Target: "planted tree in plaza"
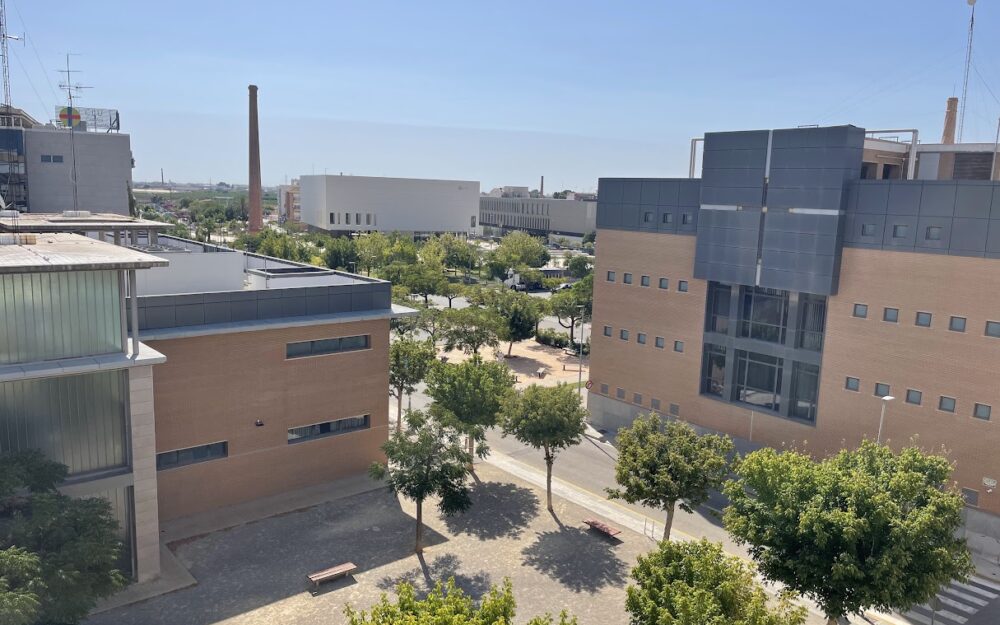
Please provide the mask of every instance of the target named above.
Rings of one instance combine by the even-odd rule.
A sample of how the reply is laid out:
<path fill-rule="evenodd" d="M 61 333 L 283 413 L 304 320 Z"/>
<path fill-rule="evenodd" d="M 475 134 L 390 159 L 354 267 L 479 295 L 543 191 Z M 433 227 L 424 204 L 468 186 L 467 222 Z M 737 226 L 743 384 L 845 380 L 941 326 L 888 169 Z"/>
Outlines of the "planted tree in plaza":
<path fill-rule="evenodd" d="M 499 344 L 501 335 L 505 332 L 505 325 L 502 319 L 493 311 L 485 308 L 475 307 L 468 307 L 463 309 L 448 309 L 445 313 L 442 334 L 447 352 L 457 348 L 469 354 L 478 354 L 483 347 L 491 347 L 496 348 Z"/>
<path fill-rule="evenodd" d="M 118 536 L 118 524 L 112 513 L 110 503 L 104 498 L 71 498 L 58 492 L 55 487 L 66 478 L 67 469 L 64 465 L 48 460 L 38 451 L 27 451 L 0 457 L 0 623 L 75 623 L 83 619 L 101 597 L 108 596 L 125 585 L 125 578 L 118 569 L 122 546 Z"/>
<path fill-rule="evenodd" d="M 446 423 L 453 424 L 464 434 L 468 436 L 468 451 L 470 456 L 476 452 L 476 444 L 484 442 L 486 429 L 496 425 L 507 397 L 513 393 L 515 378 L 503 363 L 483 360 L 475 353 L 469 360 L 459 363 L 443 363 L 435 365 L 427 375 L 427 393 L 434 401 L 433 409 L 438 412 Z M 484 444 L 479 447 L 479 454 L 482 458 L 489 451 Z"/>
<path fill-rule="evenodd" d="M 334 269 L 351 269 L 358 261 L 358 257 L 355 243 L 350 237 L 344 236 L 333 237 L 325 243 L 323 254 L 324 264 L 328 267 Z"/>
<path fill-rule="evenodd" d="M 364 269 L 367 275 L 371 275 L 371 271 L 381 268 L 385 263 L 390 243 L 388 238 L 383 233 L 376 231 L 358 237 L 355 244 L 357 255 L 357 261 L 360 268 Z"/>
<path fill-rule="evenodd" d="M 396 588 L 397 599 L 393 602 L 383 593 L 380 602 L 367 611 L 357 611 L 348 606 L 344 609 L 350 625 L 513 625 L 516 609 L 516 604 L 510 579 L 505 579 L 501 587 L 492 586 L 478 604 L 455 585 L 453 577 L 445 583 L 438 582 L 433 590 L 421 600 L 411 584 L 403 583 Z M 556 620 L 549 614 L 532 618 L 526 625 L 576 625 L 577 621 L 563 612 Z"/>
<path fill-rule="evenodd" d="M 487 264 L 493 277 L 506 277 L 509 271 L 527 267 L 541 267 L 551 258 L 541 239 L 534 237 L 522 231 L 513 231 L 503 237 L 497 248 L 489 254 Z"/>
<path fill-rule="evenodd" d="M 560 291 L 552 295 L 548 302 L 551 313 L 556 317 L 559 324 L 563 327 L 570 330 L 570 339 L 571 343 L 575 343 L 575 325 L 582 320 L 584 311 L 586 310 L 586 303 L 582 301 L 578 292 L 571 288 L 569 289 Z"/>
<path fill-rule="evenodd" d="M 416 328 L 427 333 L 432 343 L 436 345 L 437 341 L 441 338 L 448 325 L 446 317 L 445 311 L 431 307 L 420 309 L 416 322 Z"/>
<path fill-rule="evenodd" d="M 397 431 L 401 431 L 403 418 L 403 396 L 412 394 L 419 382 L 423 381 L 435 359 L 436 351 L 430 340 L 421 340 L 410 337 L 404 337 L 391 342 L 389 356 L 389 374 L 390 394 L 397 399 Z"/>
<path fill-rule="evenodd" d="M 543 316 L 542 307 L 537 299 L 526 294 L 510 290 L 495 290 L 489 299 L 488 306 L 503 323 L 501 334 L 502 338 L 509 342 L 507 356 L 511 355 L 513 343 L 528 339 L 534 336 L 538 324 Z"/>
<path fill-rule="evenodd" d="M 663 421 L 654 413 L 639 417 L 629 426 L 619 431 L 617 439 L 619 452 L 615 471 L 618 488 L 606 490 L 610 497 L 661 509 L 666 512 L 663 540 L 669 540 L 676 507 L 690 513 L 707 500 L 712 490 L 721 488 L 729 470 L 728 456 L 733 450 L 733 444 L 727 437 L 716 435 L 700 435 L 688 424 L 678 421 Z"/>
<path fill-rule="evenodd" d="M 448 301 L 448 308 L 452 308 L 454 298 L 460 297 L 465 294 L 465 289 L 459 284 L 446 281 L 441 284 L 438 295 L 445 297 Z"/>
<path fill-rule="evenodd" d="M 636 583 L 627 587 L 626 609 L 633 625 L 801 625 L 808 614 L 804 607 L 792 605 L 787 596 L 781 596 L 775 605 L 770 605 L 767 593 L 755 579 L 753 568 L 737 557 L 725 555 L 720 544 L 702 539 L 688 542 L 662 541 L 654 552 L 640 557 L 631 574 Z"/>
<path fill-rule="evenodd" d="M 972 570 L 970 555 L 964 539 L 958 537 L 964 503 L 951 480 L 952 467 L 944 457 L 925 454 L 913 446 L 896 453 L 888 447 L 866 440 L 861 446 L 818 462 L 799 452 L 764 449 L 751 453 L 735 467 L 738 478 L 725 488 L 731 503 L 725 514 L 725 526 L 736 541 L 746 546 L 764 576 L 816 601 L 832 624 L 842 617 L 869 609 L 902 611 L 931 599 L 949 580 L 965 578 Z"/>
<path fill-rule="evenodd" d="M 578 279 L 582 279 L 593 272 L 593 264 L 590 257 L 583 255 L 572 255 L 566 262 L 566 271 L 570 276 Z"/>
<path fill-rule="evenodd" d="M 418 411 L 410 411 L 406 416 L 407 428 L 394 434 L 381 446 L 388 460 L 387 464 L 373 463 L 368 472 L 373 479 L 384 480 L 392 491 L 413 501 L 416 506 L 416 527 L 415 550 L 419 554 L 423 549 L 423 502 L 432 496 L 438 498 L 438 509 L 447 516 L 466 511 L 472 505 L 468 483 L 470 473 L 471 455 L 463 448 L 458 430 Z"/>
<path fill-rule="evenodd" d="M 519 442 L 543 451 L 546 468 L 547 505 L 548 511 L 553 512 L 551 483 L 554 460 L 559 451 L 579 443 L 586 429 L 587 412 L 581 404 L 579 394 L 569 384 L 561 384 L 553 387 L 530 386 L 523 391 L 510 396 L 504 405 L 500 421 L 505 435 L 513 435 Z"/>
<path fill-rule="evenodd" d="M 429 304 L 429 296 L 439 293 L 447 281 L 439 270 L 423 264 L 408 265 L 401 269 L 400 279 L 403 285 L 410 289 L 413 294 L 423 296 L 425 304 Z"/>

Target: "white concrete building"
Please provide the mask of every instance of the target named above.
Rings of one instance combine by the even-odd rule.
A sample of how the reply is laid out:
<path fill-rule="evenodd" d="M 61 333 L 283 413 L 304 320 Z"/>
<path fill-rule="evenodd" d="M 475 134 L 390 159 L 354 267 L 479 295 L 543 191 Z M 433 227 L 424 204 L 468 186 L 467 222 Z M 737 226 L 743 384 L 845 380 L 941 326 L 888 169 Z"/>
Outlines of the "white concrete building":
<path fill-rule="evenodd" d="M 479 201 L 479 181 L 415 179 L 357 176 L 325 175 L 300 176 L 300 206 L 301 222 L 323 230 L 344 232 L 357 231 L 392 231 L 422 233 L 447 232 L 466 232 L 478 226 Z"/>
<path fill-rule="evenodd" d="M 483 196 L 479 200 L 479 218 L 481 226 L 505 230 L 522 230 L 539 235 L 552 234 L 575 236 L 581 236 L 596 229 L 596 219 L 597 201 L 592 201 L 546 198 L 497 197 Z"/>

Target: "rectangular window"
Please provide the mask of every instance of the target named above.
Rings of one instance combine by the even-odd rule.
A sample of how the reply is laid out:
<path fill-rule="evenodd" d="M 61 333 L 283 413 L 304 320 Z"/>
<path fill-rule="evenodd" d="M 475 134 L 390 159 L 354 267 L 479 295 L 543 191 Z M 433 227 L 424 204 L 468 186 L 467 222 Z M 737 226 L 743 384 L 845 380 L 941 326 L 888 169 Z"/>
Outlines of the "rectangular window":
<path fill-rule="evenodd" d="M 788 309 L 788 291 L 756 287 L 742 286 L 741 291 L 742 306 L 739 336 L 776 343 L 784 343 L 787 325 Z"/>
<path fill-rule="evenodd" d="M 366 429 L 370 428 L 370 415 L 359 416 L 339 419 L 310 425 L 287 429 L 287 443 L 291 444 Z"/>
<path fill-rule="evenodd" d="M 941 238 L 942 228 L 938 226 L 927 226 L 925 233 L 925 240 L 940 240 Z"/>
<path fill-rule="evenodd" d="M 845 382 L 845 389 L 856 392 L 860 391 L 860 380 L 855 377 L 846 377 Z"/>
<path fill-rule="evenodd" d="M 673 416 L 679 416 L 680 414 L 680 408 L 678 404 L 671 403 L 669 406 L 669 414 Z"/>
<path fill-rule="evenodd" d="M 736 372 L 732 400 L 763 408 L 776 411 L 780 411 L 780 401 L 783 364 L 784 359 L 738 349 L 735 353 L 735 368 Z"/>
<path fill-rule="evenodd" d="M 361 225 L 361 213 L 356 211 L 355 216 L 355 222 L 357 225 Z"/>
<path fill-rule="evenodd" d="M 632 284 L 632 274 L 627 272 L 623 274 L 623 283 L 626 284 Z"/>
<path fill-rule="evenodd" d="M 223 441 L 210 444 L 159 453 L 156 457 L 157 470 L 164 470 L 188 465 L 228 457 L 228 441 Z"/>
<path fill-rule="evenodd" d="M 683 213 L 682 216 L 682 224 L 685 225 L 689 225 L 693 223 L 693 214 L 689 213 Z"/>
<path fill-rule="evenodd" d="M 825 296 L 809 294 L 800 294 L 799 303 L 799 317 L 797 347 L 813 351 L 822 351 L 823 341 L 825 330 L 825 320 L 827 300 Z"/>
<path fill-rule="evenodd" d="M 650 285 L 650 277 L 645 275 L 643 275 L 640 279 L 640 285 L 643 287 L 649 287 Z"/>
<path fill-rule="evenodd" d="M 706 302 L 706 331 L 727 334 L 729 330 L 729 323 L 731 292 L 731 286 L 714 282 L 710 282 Z"/>
<path fill-rule="evenodd" d="M 688 290 L 688 282 L 683 280 L 678 281 L 678 286 L 677 288 L 679 292 L 687 292 Z"/>
<path fill-rule="evenodd" d="M 291 343 L 286 344 L 286 359 L 315 356 L 368 349 L 370 345 L 370 335 L 353 336 L 307 341 Z"/>
<path fill-rule="evenodd" d="M 972 507 L 978 507 L 978 491 L 971 489 L 962 487 L 961 492 L 966 505 Z"/>
<path fill-rule="evenodd" d="M 684 342 L 682 341 L 674 341 L 674 344 L 673 348 L 675 352 L 683 353 L 684 349 Z"/>
<path fill-rule="evenodd" d="M 664 337 L 655 337 L 655 347 L 663 349 L 665 345 L 665 342 Z"/>
<path fill-rule="evenodd" d="M 790 417 L 809 422 L 815 422 L 816 418 L 818 389 L 819 367 L 799 362 L 793 362 L 792 373 Z"/>
<path fill-rule="evenodd" d="M 987 321 L 985 327 L 985 335 L 996 338 L 1000 338 L 1000 322 L 994 321 Z"/>
<path fill-rule="evenodd" d="M 890 385 L 888 384 L 876 382 L 875 386 L 874 395 L 881 398 L 890 395 Z"/>
<path fill-rule="evenodd" d="M 345 211 L 344 218 L 344 224 L 346 225 L 350 225 L 351 223 L 351 214 L 346 212 Z"/>
<path fill-rule="evenodd" d="M 932 314 L 927 312 L 917 312 L 915 319 L 915 325 L 922 327 L 931 327 L 932 321 Z"/>
<path fill-rule="evenodd" d="M 951 331 L 964 333 L 966 329 L 966 318 L 962 317 L 955 316 L 951 316 L 949 322 L 949 330 Z"/>
<path fill-rule="evenodd" d="M 613 271 L 608 271 L 607 274 L 606 280 L 609 282 L 615 282 L 616 278 L 616 273 Z"/>
<path fill-rule="evenodd" d="M 328 216 L 329 218 L 329 223 L 332 225 L 336 223 L 335 217 L 335 213 L 330 212 Z"/>
<path fill-rule="evenodd" d="M 371 217 L 371 213 L 366 213 L 366 225 L 371 225 L 372 221 Z"/>
<path fill-rule="evenodd" d="M 724 393 L 726 361 L 726 347 L 705 343 L 703 354 L 702 381 L 702 393 L 719 397 L 723 397 Z"/>
<path fill-rule="evenodd" d="M 620 388 L 616 388 L 616 398 L 624 400 L 625 398 L 625 390 L 619 387 Z"/>
<path fill-rule="evenodd" d="M 63 163 L 65 158 L 61 155 L 52 155 L 52 162 L 55 163 Z"/>
<path fill-rule="evenodd" d="M 666 212 L 662 214 L 661 221 L 663 224 L 671 224 L 673 220 L 672 217 L 672 213 L 668 212 Z"/>
<path fill-rule="evenodd" d="M 853 309 L 853 316 L 857 318 L 867 318 L 868 310 L 868 306 L 865 304 L 861 304 L 855 303 Z"/>
<path fill-rule="evenodd" d="M 612 328 L 613 327 L 605 325 L 607 326 L 604 326 L 604 336 L 609 337 L 613 336 L 612 335 Z"/>
<path fill-rule="evenodd" d="M 641 333 L 637 333 L 637 342 L 640 344 L 646 344 L 646 335 L 647 334 L 639 332 Z"/>
<path fill-rule="evenodd" d="M 956 409 L 956 402 L 955 398 L 950 397 L 946 396 L 940 396 L 938 409 L 945 412 L 949 412 L 954 413 Z"/>
<path fill-rule="evenodd" d="M 659 399 L 655 398 L 651 398 L 650 405 L 651 409 L 656 410 L 660 410 L 661 404 Z"/>
<path fill-rule="evenodd" d="M 886 307 L 883 313 L 883 321 L 888 322 L 894 323 L 898 322 L 898 317 L 899 309 Z"/>
<path fill-rule="evenodd" d="M 600 386 L 600 390 L 601 394 L 606 395 L 608 395 L 609 391 L 609 386 L 606 384 L 601 384 Z"/>
<path fill-rule="evenodd" d="M 652 223 L 654 219 L 654 214 L 650 211 L 645 211 L 643 217 L 643 222 L 646 223 Z"/>
<path fill-rule="evenodd" d="M 660 278 L 659 281 L 659 288 L 662 289 L 668 289 L 669 283 L 668 279 L 666 278 Z"/>
<path fill-rule="evenodd" d="M 629 338 L 629 331 L 626 329 L 621 329 L 619 335 L 620 335 L 620 339 L 623 340 L 627 341 Z"/>
<path fill-rule="evenodd" d="M 900 225 L 898 224 L 893 226 L 892 233 L 893 238 L 906 238 L 908 235 L 909 225 Z"/>
<path fill-rule="evenodd" d="M 41 154 L 41 162 L 46 163 L 51 163 L 52 161 L 52 156 L 43 154 L 42 156 Z"/>
<path fill-rule="evenodd" d="M 862 236 L 876 236 L 876 224 L 863 224 L 861 232 Z"/>
<path fill-rule="evenodd" d="M 634 393 L 633 396 L 633 403 L 637 405 L 642 405 L 643 401 L 642 395 L 639 393 Z"/>
<path fill-rule="evenodd" d="M 920 406 L 922 403 L 922 392 L 918 390 L 912 389 L 907 389 L 905 399 L 906 403 Z"/>
<path fill-rule="evenodd" d="M 991 417 L 991 406 L 983 404 L 977 403 L 974 406 L 974 410 L 973 414 L 974 418 L 989 421 Z"/>

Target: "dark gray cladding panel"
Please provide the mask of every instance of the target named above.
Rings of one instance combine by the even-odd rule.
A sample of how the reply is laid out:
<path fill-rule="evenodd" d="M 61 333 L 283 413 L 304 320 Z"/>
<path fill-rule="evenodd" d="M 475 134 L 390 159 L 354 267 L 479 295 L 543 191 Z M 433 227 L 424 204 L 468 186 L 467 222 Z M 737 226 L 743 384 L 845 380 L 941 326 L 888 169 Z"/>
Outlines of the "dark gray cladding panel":
<path fill-rule="evenodd" d="M 765 215 L 761 252 L 761 269 L 760 286 L 828 295 L 836 294 L 838 285 L 840 260 L 840 242 L 844 215 L 822 215 L 769 211 Z"/>
<path fill-rule="evenodd" d="M 695 278 L 713 280 L 722 282 L 752 284 L 756 273 L 756 265 L 761 213 L 756 211 L 716 210 L 708 210 L 702 209 L 699 214 L 695 261 Z"/>
<path fill-rule="evenodd" d="M 768 208 L 810 208 L 840 210 L 844 203 L 844 182 L 858 178 L 860 174 L 864 136 L 864 130 L 851 126 L 784 129 L 773 132 L 767 201 Z"/>
<path fill-rule="evenodd" d="M 763 131 L 706 133 L 704 142 L 700 204 L 734 205 L 753 207 L 762 206 L 769 131 Z"/>
<path fill-rule="evenodd" d="M 695 235 L 698 220 L 701 179 L 650 179 L 600 178 L 598 193 L 597 226 L 603 228 Z"/>

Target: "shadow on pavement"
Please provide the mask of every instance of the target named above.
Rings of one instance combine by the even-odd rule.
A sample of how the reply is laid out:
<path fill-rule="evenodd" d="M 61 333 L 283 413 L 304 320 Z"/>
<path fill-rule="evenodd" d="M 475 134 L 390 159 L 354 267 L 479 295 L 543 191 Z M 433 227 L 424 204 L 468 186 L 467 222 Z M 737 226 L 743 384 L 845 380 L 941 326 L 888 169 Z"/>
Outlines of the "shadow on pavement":
<path fill-rule="evenodd" d="M 502 538 L 515 538 L 521 535 L 524 529 L 539 514 L 539 501 L 536 495 L 529 489 L 505 482 L 478 482 L 472 490 L 473 506 L 465 513 L 445 518 L 444 521 L 450 533 L 471 535 L 481 540 L 488 540 Z"/>
<path fill-rule="evenodd" d="M 594 592 L 608 585 L 622 585 L 626 580 L 628 566 L 615 554 L 614 547 L 618 544 L 607 541 L 587 530 L 563 525 L 561 530 L 538 533 L 536 541 L 522 550 L 523 563 L 556 580 L 564 586 L 576 592 Z"/>
<path fill-rule="evenodd" d="M 487 593 L 492 583 L 490 575 L 483 571 L 468 573 L 461 570 L 462 562 L 453 554 L 444 554 L 437 556 L 430 554 L 417 554 L 412 557 L 419 565 L 401 575 L 384 577 L 377 582 L 377 586 L 384 591 L 393 591 L 400 583 L 407 582 L 418 591 L 418 596 L 424 596 L 433 589 L 437 583 L 444 583 L 450 578 L 454 579 L 456 585 L 472 597 L 478 599 Z"/>

